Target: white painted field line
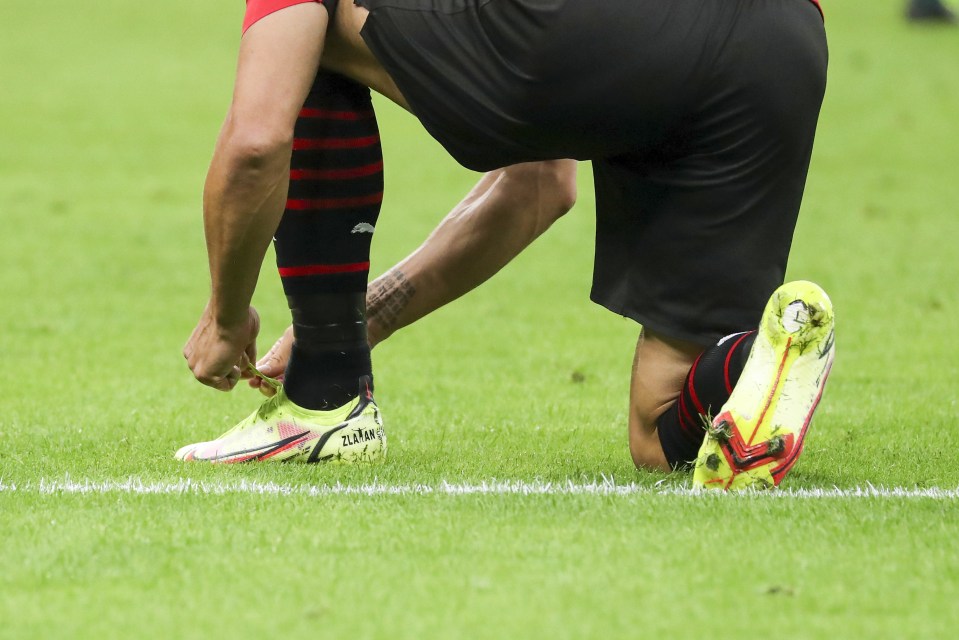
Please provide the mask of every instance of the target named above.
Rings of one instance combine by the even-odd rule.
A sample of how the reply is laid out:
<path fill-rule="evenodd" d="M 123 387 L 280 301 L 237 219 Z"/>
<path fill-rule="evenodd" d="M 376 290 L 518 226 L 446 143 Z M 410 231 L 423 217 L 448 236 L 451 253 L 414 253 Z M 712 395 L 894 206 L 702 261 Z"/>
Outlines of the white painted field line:
<path fill-rule="evenodd" d="M 244 480 L 229 482 L 199 481 L 188 479 L 169 481 L 153 481 L 132 477 L 122 481 L 86 479 L 75 480 L 68 478 L 57 480 L 44 479 L 34 483 L 11 483 L 0 479 L 0 493 L 16 493 L 46 495 L 77 494 L 114 494 L 161 495 L 194 494 L 202 495 L 249 494 L 284 496 L 324 496 L 347 495 L 364 496 L 419 495 L 594 495 L 600 496 L 665 495 L 688 496 L 700 494 L 685 486 L 650 486 L 631 483 L 621 484 L 609 479 L 586 482 L 557 482 L 510 480 L 489 480 L 475 483 L 443 482 L 436 484 L 391 484 L 377 481 L 363 484 L 302 485 Z M 749 496 L 765 496 L 775 499 L 869 498 L 959 500 L 959 489 L 888 487 L 867 486 L 852 488 L 792 489 L 786 488 L 768 492 L 749 492 Z"/>

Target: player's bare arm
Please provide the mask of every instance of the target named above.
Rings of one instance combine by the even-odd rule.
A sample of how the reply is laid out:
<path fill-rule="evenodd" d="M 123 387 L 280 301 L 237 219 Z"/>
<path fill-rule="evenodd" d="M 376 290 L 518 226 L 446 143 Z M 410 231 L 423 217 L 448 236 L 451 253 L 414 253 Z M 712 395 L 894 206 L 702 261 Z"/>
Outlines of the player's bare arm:
<path fill-rule="evenodd" d="M 255 359 L 256 315 L 249 305 L 264 255 L 282 214 L 287 189 L 293 125 L 318 68 L 328 17 L 322 4 L 299 4 L 268 16 L 248 30 L 241 41 L 233 100 L 217 142 L 204 191 L 204 222 L 211 278 L 210 300 L 183 352 L 197 380 L 215 388 L 227 391 L 234 386 L 246 361 Z"/>
<path fill-rule="evenodd" d="M 516 165 L 484 174 L 475 187 L 451 211 L 417 250 L 370 284 L 367 296 L 368 337 L 372 346 L 485 282 L 518 255 L 557 220 L 572 208 L 576 197 L 576 161 L 559 160 Z M 257 365 L 265 375 L 281 377 L 288 361 L 293 333 L 289 328 Z M 273 390 L 254 378 L 249 383 L 271 396 Z"/>
<path fill-rule="evenodd" d="M 371 344 L 384 340 L 397 330 L 410 324 L 482 284 L 518 255 L 572 207 L 576 196 L 576 163 L 572 159 L 516 165 L 485 174 L 471 192 L 455 207 L 417 250 L 373 283 L 368 294 L 368 325 Z"/>

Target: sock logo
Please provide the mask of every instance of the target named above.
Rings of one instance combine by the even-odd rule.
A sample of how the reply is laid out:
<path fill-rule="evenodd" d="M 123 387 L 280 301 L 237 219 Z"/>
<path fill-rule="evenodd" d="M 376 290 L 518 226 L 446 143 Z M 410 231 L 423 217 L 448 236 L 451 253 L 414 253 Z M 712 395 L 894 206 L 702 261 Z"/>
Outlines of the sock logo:
<path fill-rule="evenodd" d="M 362 233 L 366 233 L 373 234 L 375 230 L 374 226 L 365 222 L 363 222 L 358 224 L 352 229 L 351 234 Z"/>

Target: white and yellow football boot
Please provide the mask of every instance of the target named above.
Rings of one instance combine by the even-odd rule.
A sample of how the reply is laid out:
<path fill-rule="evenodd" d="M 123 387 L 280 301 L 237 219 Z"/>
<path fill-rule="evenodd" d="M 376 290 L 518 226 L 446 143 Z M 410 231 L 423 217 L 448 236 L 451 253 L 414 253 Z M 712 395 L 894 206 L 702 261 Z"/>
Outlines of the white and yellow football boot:
<path fill-rule="evenodd" d="M 785 283 L 773 293 L 764 311 L 757 335 L 740 378 L 728 400 L 712 421 L 695 462 L 693 487 L 708 489 L 737 490 L 747 488 L 771 488 L 779 485 L 802 451 L 806 433 L 822 394 L 835 354 L 834 314 L 830 299 L 818 285 L 806 281 Z"/>
<path fill-rule="evenodd" d="M 376 463 L 385 460 L 387 447 L 382 418 L 369 389 L 369 379 L 365 376 L 360 379 L 360 392 L 358 397 L 339 408 L 328 411 L 318 411 L 302 408 L 290 401 L 281 385 L 271 380 L 277 390 L 276 394 L 261 405 L 259 409 L 217 439 L 184 446 L 176 452 L 175 458 L 184 461 L 204 461 L 218 463 L 234 463 L 260 461 L 358 463 Z"/>

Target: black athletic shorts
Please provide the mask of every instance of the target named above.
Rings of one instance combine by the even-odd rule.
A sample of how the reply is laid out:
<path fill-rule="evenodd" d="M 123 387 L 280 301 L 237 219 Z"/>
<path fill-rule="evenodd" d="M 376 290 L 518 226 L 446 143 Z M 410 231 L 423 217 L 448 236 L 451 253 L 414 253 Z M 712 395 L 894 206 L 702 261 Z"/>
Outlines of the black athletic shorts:
<path fill-rule="evenodd" d="M 826 78 L 827 50 L 822 16 L 809 0 L 354 0 L 371 11 L 361 35 L 381 64 L 386 68 L 428 131 L 465 167 L 482 171 L 526 161 L 567 158 L 593 161 L 597 203 L 597 239 L 592 299 L 667 336 L 707 344 L 726 334 L 755 326 L 771 292 L 782 282 L 808 168 Z"/>

